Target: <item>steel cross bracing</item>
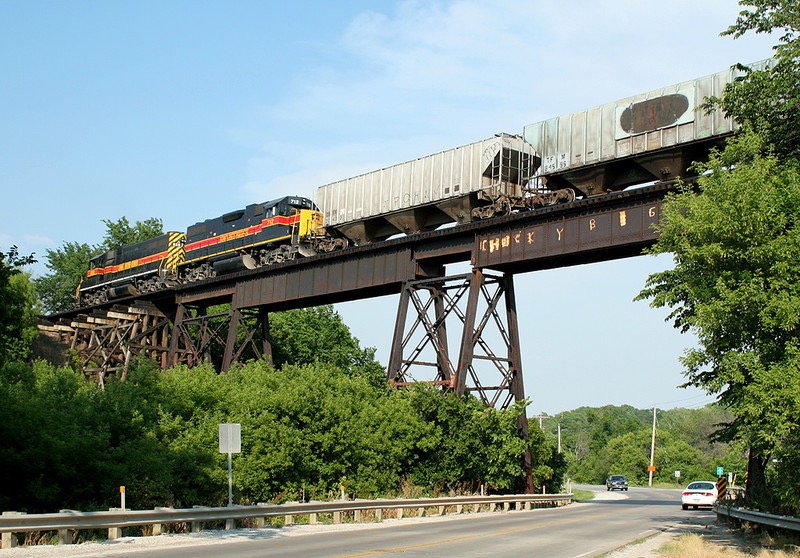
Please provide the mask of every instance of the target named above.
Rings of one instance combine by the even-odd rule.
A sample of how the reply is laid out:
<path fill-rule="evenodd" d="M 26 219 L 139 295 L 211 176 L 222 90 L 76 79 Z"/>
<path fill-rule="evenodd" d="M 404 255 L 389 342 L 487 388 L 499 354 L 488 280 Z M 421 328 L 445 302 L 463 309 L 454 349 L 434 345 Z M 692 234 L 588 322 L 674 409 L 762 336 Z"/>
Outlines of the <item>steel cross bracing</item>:
<path fill-rule="evenodd" d="M 495 276 L 476 269 L 470 274 L 407 282 L 401 294 L 387 376 L 394 386 L 403 386 L 419 381 L 436 384 L 461 395 L 468 392 L 476 396 L 487 406 L 504 408 L 524 398 L 521 380 L 521 364 L 513 289 L 512 275 Z M 458 363 L 452 363 L 448 335 L 448 319 L 450 331 L 459 335 Z M 407 327 L 408 311 L 413 308 L 417 315 Z M 500 304 L 504 298 L 505 304 L 502 316 Z M 506 354 L 498 355 L 495 350 L 502 350 Z M 432 352 L 427 360 L 422 357 Z M 414 375 L 415 369 L 423 373 Z"/>
<path fill-rule="evenodd" d="M 263 308 L 249 309 L 236 308 L 232 305 L 223 305 L 224 310 L 209 315 L 207 306 L 199 305 L 178 304 L 175 319 L 174 331 L 171 339 L 167 361 L 172 364 L 184 363 L 190 366 L 202 363 L 211 363 L 220 370 L 226 373 L 234 362 L 252 359 L 266 359 L 270 361 L 272 357 L 268 334 L 269 330 L 268 315 Z"/>

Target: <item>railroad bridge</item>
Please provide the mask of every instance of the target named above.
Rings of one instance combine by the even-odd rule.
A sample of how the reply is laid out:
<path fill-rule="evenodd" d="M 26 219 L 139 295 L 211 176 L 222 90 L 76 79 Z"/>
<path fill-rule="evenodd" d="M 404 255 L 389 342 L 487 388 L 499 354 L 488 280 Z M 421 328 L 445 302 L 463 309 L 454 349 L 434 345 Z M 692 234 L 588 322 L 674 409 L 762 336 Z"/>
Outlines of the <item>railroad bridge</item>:
<path fill-rule="evenodd" d="M 250 358 L 270 358 L 269 314 L 273 312 L 400 293 L 386 378 L 397 387 L 420 381 L 430 382 L 461 395 L 469 392 L 490 407 L 505 408 L 525 398 L 514 274 L 639 255 L 657 236 L 652 226 L 659 220 L 663 196 L 674 187 L 670 182 L 603 196 L 362 246 L 214 278 L 106 305 L 54 316 L 52 325 L 41 326 L 42 332 L 70 346 L 85 373 L 102 385 L 112 373 L 124 378 L 132 358 L 139 355 L 157 360 L 162 367 L 213 361 L 225 373 L 235 362 Z M 447 276 L 446 265 L 469 261 L 469 273 Z M 523 459 L 526 492 L 533 492 L 530 454 Z M 517 422 L 520 435 L 527 440 L 527 418 L 522 414 Z M 458 339 L 457 354 L 451 355 L 449 334 Z"/>
<path fill-rule="evenodd" d="M 370 244 L 222 276 L 50 317 L 50 323 L 40 326 L 41 331 L 71 348 L 83 371 L 102 385 L 111 374 L 124 378 L 132 357 L 145 356 L 166 367 L 181 363 L 191 366 L 211 361 L 224 373 L 236 362 L 251 358 L 270 358 L 269 314 L 275 312 L 400 293 L 386 377 L 397 386 L 419 381 L 433 382 L 460 395 L 468 391 L 490 406 L 505 408 L 524 396 L 513 276 L 522 273 L 638 255 L 657 238 L 652 227 L 659 219 L 662 198 L 672 187 L 671 182 L 656 185 L 579 200 L 574 202 Z M 469 273 L 447 276 L 446 265 L 468 261 Z M 447 335 L 459 340 L 456 354 L 449 354 L 453 343 Z"/>
<path fill-rule="evenodd" d="M 734 130 L 734 123 L 720 114 L 697 111 L 706 95 L 717 93 L 738 74 L 732 69 L 710 76 L 524 127 L 524 140 L 504 135 L 482 142 L 319 188 L 326 223 L 360 245 L 350 248 L 225 275 L 51 317 L 52 323 L 40 327 L 43 333 L 70 348 L 82 369 L 102 386 L 110 374 L 124 378 L 132 357 L 143 356 L 156 360 L 163 367 L 212 361 L 222 373 L 248 358 L 271 358 L 269 315 L 274 312 L 394 294 L 400 294 L 386 378 L 397 387 L 424 380 L 461 395 L 469 392 L 490 407 L 505 408 L 525 398 L 514 274 L 634 256 L 655 241 L 662 200 L 674 186 L 669 180 L 685 175 L 691 161 L 700 160 Z M 571 193 L 568 202 L 471 222 L 465 218 L 488 208 L 471 208 L 466 202 L 503 186 L 506 204 L 537 178 L 547 190 L 566 187 Z M 422 193 L 429 206 L 373 207 L 367 201 L 401 199 L 396 192 Z M 467 263 L 466 274 L 447 275 L 447 265 Z M 394 231 L 430 231 L 380 242 Z M 407 191 L 406 177 L 420 177 L 419 190 Z M 373 185 L 385 183 L 397 186 L 376 197 Z M 521 435 L 527 438 L 527 419 L 523 414 L 517 424 Z M 525 460 L 527 491 L 532 490 L 529 455 Z M 439 229 L 445 214 L 457 223 Z"/>

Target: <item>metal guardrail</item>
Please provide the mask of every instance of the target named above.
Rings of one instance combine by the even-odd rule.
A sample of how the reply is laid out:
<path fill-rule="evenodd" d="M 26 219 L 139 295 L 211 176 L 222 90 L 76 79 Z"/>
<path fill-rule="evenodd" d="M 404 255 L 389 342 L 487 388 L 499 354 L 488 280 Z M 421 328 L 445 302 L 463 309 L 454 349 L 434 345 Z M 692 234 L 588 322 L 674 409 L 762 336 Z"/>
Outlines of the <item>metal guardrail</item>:
<path fill-rule="evenodd" d="M 800 531 L 800 518 L 790 517 L 792 516 L 775 515 L 754 510 L 726 505 L 723 504 L 715 506 L 715 511 L 718 516 L 723 516 L 749 522 L 792 531 Z"/>
<path fill-rule="evenodd" d="M 130 510 L 114 509 L 107 511 L 83 512 L 68 510 L 47 514 L 28 514 L 13 512 L 4 512 L 0 517 L 1 549 L 16 545 L 16 533 L 40 531 L 58 531 L 60 543 L 71 543 L 71 532 L 83 529 L 109 529 L 109 540 L 120 537 L 119 528 L 152 525 L 154 534 L 162 533 L 163 525 L 174 523 L 191 523 L 192 532 L 200 531 L 204 522 L 226 521 L 226 528 L 233 528 L 233 521 L 251 518 L 259 519 L 262 526 L 265 519 L 272 517 L 284 517 L 287 525 L 294 523 L 294 516 L 309 515 L 309 523 L 315 524 L 317 514 L 333 514 L 333 523 L 341 522 L 341 513 L 352 511 L 357 522 L 362 512 L 368 510 L 377 510 L 377 521 L 382 520 L 382 510 L 398 510 L 398 517 L 402 517 L 403 510 L 410 509 L 422 510 L 423 516 L 425 508 L 438 508 L 438 515 L 444 514 L 445 508 L 455 506 L 459 514 L 465 506 L 474 506 L 476 511 L 482 506 L 489 506 L 489 510 L 494 511 L 499 504 L 504 511 L 528 509 L 535 507 L 552 507 L 571 503 L 574 496 L 570 494 L 533 494 L 480 496 L 466 496 L 443 498 L 357 500 L 340 500 L 324 502 L 273 504 L 260 504 L 249 506 L 211 507 L 196 507 L 183 509 L 159 508 L 152 510 Z"/>

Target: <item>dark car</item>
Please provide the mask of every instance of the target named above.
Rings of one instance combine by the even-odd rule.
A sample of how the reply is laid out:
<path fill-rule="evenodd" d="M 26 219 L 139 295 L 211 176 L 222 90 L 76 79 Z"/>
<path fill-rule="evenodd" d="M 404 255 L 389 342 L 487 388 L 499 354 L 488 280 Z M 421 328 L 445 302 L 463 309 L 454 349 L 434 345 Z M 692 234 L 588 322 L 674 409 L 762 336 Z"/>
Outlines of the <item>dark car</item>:
<path fill-rule="evenodd" d="M 606 485 L 608 491 L 617 490 L 622 490 L 627 491 L 629 486 L 625 477 L 621 475 L 612 475 L 607 478 Z"/>

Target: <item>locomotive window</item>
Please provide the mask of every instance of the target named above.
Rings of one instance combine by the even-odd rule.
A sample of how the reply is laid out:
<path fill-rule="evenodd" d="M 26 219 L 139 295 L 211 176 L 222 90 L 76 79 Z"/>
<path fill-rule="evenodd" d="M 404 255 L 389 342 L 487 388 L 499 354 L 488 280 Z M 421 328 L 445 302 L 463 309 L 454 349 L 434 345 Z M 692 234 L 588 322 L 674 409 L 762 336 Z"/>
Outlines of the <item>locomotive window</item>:
<path fill-rule="evenodd" d="M 223 223 L 228 223 L 242 218 L 244 214 L 244 210 L 236 210 L 238 211 L 231 212 L 226 214 L 222 216 Z"/>
<path fill-rule="evenodd" d="M 293 208 L 286 204 L 281 204 L 278 206 L 279 212 L 279 214 L 283 216 L 291 216 L 294 212 Z"/>

